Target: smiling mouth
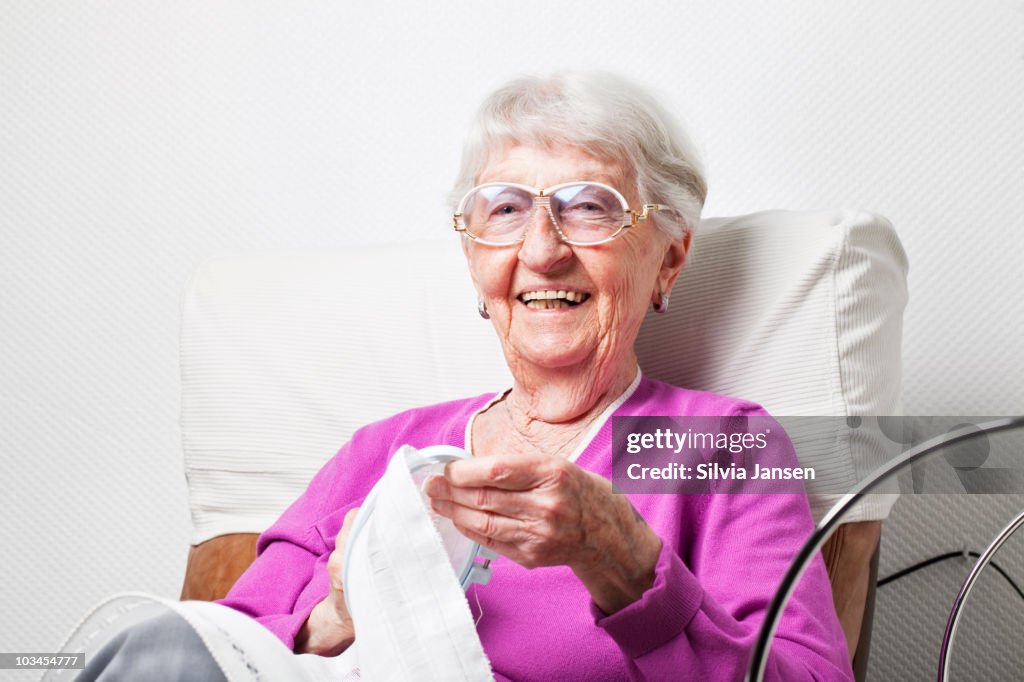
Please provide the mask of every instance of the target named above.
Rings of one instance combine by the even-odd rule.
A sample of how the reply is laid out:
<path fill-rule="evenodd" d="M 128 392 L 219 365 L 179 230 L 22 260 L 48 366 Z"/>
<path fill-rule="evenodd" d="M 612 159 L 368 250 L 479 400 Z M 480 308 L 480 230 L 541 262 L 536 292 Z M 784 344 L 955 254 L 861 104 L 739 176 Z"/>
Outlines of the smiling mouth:
<path fill-rule="evenodd" d="M 540 310 L 574 307 L 583 303 L 590 298 L 590 294 L 581 292 L 560 290 L 527 291 L 516 298 L 528 308 Z"/>

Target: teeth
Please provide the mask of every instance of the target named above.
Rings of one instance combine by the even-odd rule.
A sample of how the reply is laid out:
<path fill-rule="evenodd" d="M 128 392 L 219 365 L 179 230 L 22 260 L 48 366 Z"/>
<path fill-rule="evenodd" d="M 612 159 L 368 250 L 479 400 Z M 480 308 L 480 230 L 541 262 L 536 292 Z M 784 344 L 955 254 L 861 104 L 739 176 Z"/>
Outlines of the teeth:
<path fill-rule="evenodd" d="M 534 291 L 525 293 L 521 295 L 521 300 L 526 303 L 537 300 L 566 300 L 579 303 L 585 299 L 587 295 L 581 292 L 577 292 L 562 290 L 544 290 L 540 291 Z"/>
<path fill-rule="evenodd" d="M 555 309 L 568 307 L 570 306 L 569 302 L 563 299 L 534 299 L 526 302 L 527 307 L 534 309 Z"/>

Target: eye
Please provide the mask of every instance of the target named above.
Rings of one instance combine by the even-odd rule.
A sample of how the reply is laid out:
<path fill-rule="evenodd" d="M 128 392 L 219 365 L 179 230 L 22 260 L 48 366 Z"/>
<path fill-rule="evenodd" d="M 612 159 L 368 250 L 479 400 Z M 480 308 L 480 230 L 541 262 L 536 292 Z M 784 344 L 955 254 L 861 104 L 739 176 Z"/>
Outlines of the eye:
<path fill-rule="evenodd" d="M 512 215 L 521 210 L 519 206 L 508 203 L 492 207 L 491 215 L 496 216 L 507 216 Z"/>
<path fill-rule="evenodd" d="M 561 204 L 560 211 L 564 218 L 590 221 L 597 220 L 605 220 L 615 215 L 616 211 L 621 211 L 617 201 L 605 192 L 598 190 L 588 190 L 579 193 Z"/>
<path fill-rule="evenodd" d="M 605 211 L 604 207 L 592 202 L 586 202 L 574 207 L 578 210 L 582 212 L 603 212 Z"/>
<path fill-rule="evenodd" d="M 493 219 L 498 219 L 512 217 L 529 210 L 532 206 L 532 197 L 512 188 L 500 188 L 495 194 L 487 199 L 487 215 Z"/>

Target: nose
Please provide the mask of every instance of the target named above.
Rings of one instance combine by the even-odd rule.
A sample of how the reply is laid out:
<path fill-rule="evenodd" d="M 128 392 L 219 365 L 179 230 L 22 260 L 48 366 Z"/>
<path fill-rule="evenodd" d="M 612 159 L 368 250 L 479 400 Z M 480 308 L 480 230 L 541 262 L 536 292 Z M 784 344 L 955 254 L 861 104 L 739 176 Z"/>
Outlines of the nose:
<path fill-rule="evenodd" d="M 561 239 L 546 206 L 538 204 L 530 217 L 518 255 L 519 261 L 534 272 L 545 273 L 555 271 L 574 257 L 572 247 Z"/>

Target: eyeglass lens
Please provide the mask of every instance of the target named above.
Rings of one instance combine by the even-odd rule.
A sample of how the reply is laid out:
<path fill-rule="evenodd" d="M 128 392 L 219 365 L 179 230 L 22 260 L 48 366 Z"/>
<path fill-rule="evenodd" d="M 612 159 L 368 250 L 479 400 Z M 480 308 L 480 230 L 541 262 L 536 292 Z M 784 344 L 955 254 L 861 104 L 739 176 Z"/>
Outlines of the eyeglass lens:
<path fill-rule="evenodd" d="M 581 243 L 601 242 L 614 235 L 628 222 L 625 218 L 626 208 L 618 196 L 606 188 L 586 183 L 579 183 L 560 188 L 550 196 L 551 212 L 558 227 L 567 239 Z M 477 189 L 467 197 L 463 211 L 463 217 L 468 231 L 477 238 L 496 243 L 512 243 L 520 238 L 530 219 L 535 206 L 535 195 L 525 189 L 509 186 L 493 185 Z"/>

